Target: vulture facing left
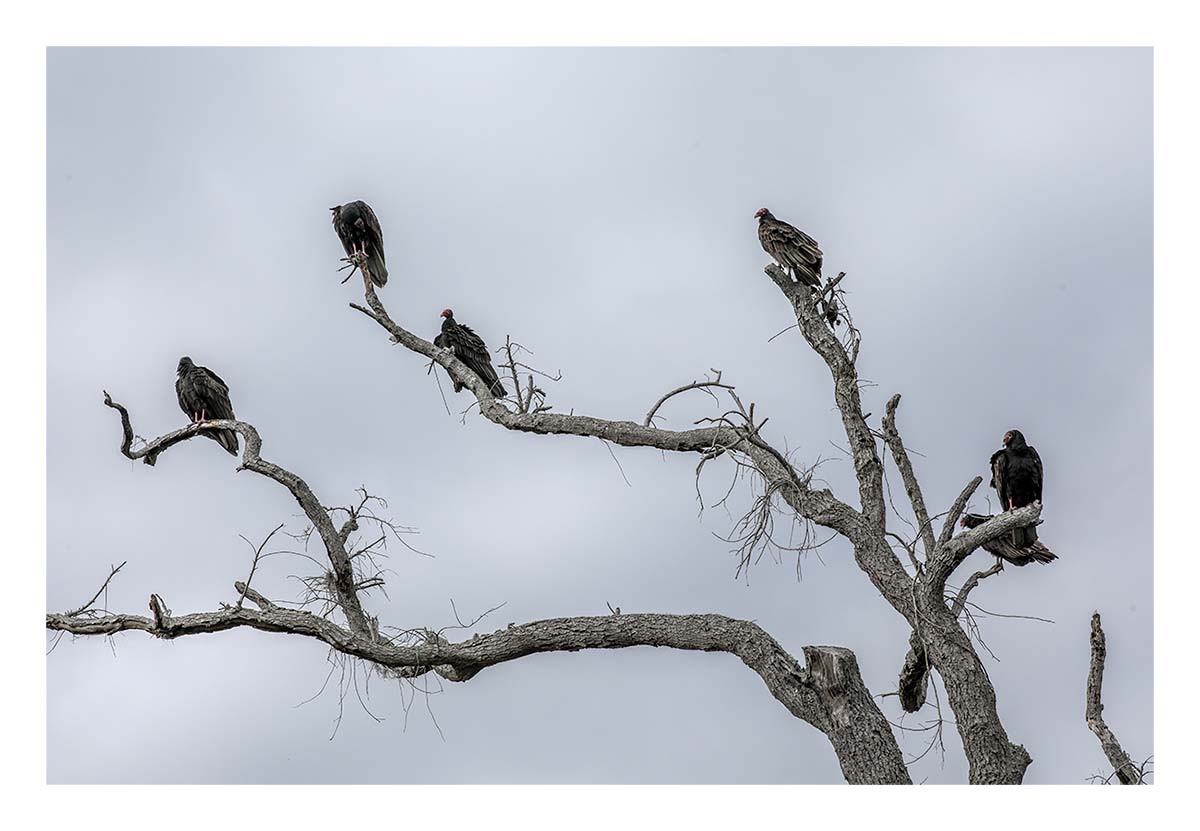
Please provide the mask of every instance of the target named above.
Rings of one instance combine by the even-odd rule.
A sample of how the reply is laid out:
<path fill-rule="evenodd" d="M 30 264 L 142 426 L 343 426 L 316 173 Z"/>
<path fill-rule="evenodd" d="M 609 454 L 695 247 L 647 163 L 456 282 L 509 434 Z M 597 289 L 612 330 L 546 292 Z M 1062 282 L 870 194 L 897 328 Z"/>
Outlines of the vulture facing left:
<path fill-rule="evenodd" d="M 763 249 L 796 280 L 814 289 L 821 288 L 821 273 L 823 254 L 816 241 L 805 232 L 777 218 L 766 208 L 762 208 L 754 214 L 759 221 L 758 235 Z M 831 326 L 835 326 L 840 319 L 831 297 L 824 306 L 824 315 Z"/>
<path fill-rule="evenodd" d="M 193 423 L 208 420 L 232 420 L 236 418 L 230 401 L 228 387 L 222 379 L 206 367 L 196 366 L 190 358 L 186 356 L 180 359 L 177 369 L 176 387 L 178 403 Z M 206 436 L 218 442 L 230 454 L 236 455 L 238 451 L 238 438 L 235 430 L 220 430 L 213 432 L 205 432 Z"/>
<path fill-rule="evenodd" d="M 452 309 L 444 309 L 441 314 L 443 320 L 440 333 L 433 341 L 434 345 L 451 351 L 489 386 L 494 396 L 501 398 L 508 394 L 500 381 L 492 364 L 488 350 L 482 339 L 469 327 L 455 322 Z M 462 390 L 462 385 L 455 380 L 453 389 L 456 393 Z"/>
<path fill-rule="evenodd" d="M 1003 448 L 992 455 L 989 463 L 992 474 L 991 487 L 996 488 L 1003 510 L 1011 510 L 1027 506 L 1042 499 L 1043 473 L 1042 460 L 1034 447 L 1028 445 L 1021 431 L 1013 429 L 1006 432 L 1002 440 Z M 1013 530 L 1012 536 L 1013 544 L 1019 547 L 1031 545 L 1038 540 L 1035 525 Z"/>
<path fill-rule="evenodd" d="M 368 204 L 359 199 L 348 203 L 330 208 L 332 215 L 332 223 L 348 257 L 353 258 L 361 253 L 367 259 L 363 269 L 377 287 L 385 286 L 388 276 L 385 260 L 382 229 L 374 212 Z"/>
<path fill-rule="evenodd" d="M 779 220 L 766 208 L 762 208 L 754 214 L 759 220 L 758 234 L 763 249 L 781 266 L 800 282 L 814 288 L 819 288 L 823 255 L 816 241 L 806 233 L 784 221 Z"/>

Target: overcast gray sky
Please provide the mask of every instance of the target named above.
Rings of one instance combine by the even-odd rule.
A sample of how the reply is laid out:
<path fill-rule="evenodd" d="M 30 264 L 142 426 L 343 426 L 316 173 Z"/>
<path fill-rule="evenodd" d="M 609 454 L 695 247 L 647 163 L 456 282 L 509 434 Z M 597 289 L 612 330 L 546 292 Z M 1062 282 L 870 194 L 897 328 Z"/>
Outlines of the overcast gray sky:
<path fill-rule="evenodd" d="M 874 693 L 893 691 L 909 633 L 836 541 L 801 561 L 765 559 L 736 581 L 723 509 L 697 514 L 692 457 L 616 448 L 628 485 L 600 441 L 510 434 L 476 416 L 447 416 L 433 376 L 348 304 L 362 295 L 358 279 L 341 286 L 328 206 L 360 197 L 373 206 L 384 226 L 391 282 L 380 294 L 397 321 L 431 338 L 447 305 L 495 347 L 509 332 L 565 377 L 548 391 L 557 410 L 639 420 L 660 394 L 715 367 L 770 419 L 766 437 L 814 461 L 842 499 L 856 500 L 826 369 L 795 331 L 767 341 L 794 320 L 763 268 L 753 212 L 764 205 L 820 240 L 828 274 L 842 270 L 863 343 L 864 406 L 878 418 L 893 391 L 905 394 L 899 421 L 934 511 L 943 511 L 1012 427 L 1021 428 L 1047 465 L 1043 537 L 1061 559 L 991 577 L 972 596 L 985 610 L 1054 620 L 984 618 L 985 658 L 1008 733 L 1034 756 L 1026 782 L 1081 782 L 1107 765 L 1083 718 L 1090 612 L 1102 611 L 1109 643 L 1105 717 L 1134 757 L 1152 753 L 1152 99 L 1149 49 L 820 49 L 51 49 L 48 61 L 48 609 L 67 609 L 89 598 L 113 562 L 129 562 L 108 593 L 109 609 L 142 614 L 153 590 L 178 613 L 215 609 L 250 568 L 246 544 L 299 512 L 282 488 L 244 472 L 211 441 L 186 442 L 149 469 L 119 456 L 119 420 L 100 403 L 103 388 L 129 407 L 143 437 L 183 425 L 173 390 L 175 362 L 186 353 L 228 381 L 236 411 L 264 434 L 264 455 L 303 475 L 326 504 L 346 503 L 361 483 L 388 498 L 393 519 L 419 528 L 424 558 L 393 547 L 388 593 L 368 603 L 386 625 L 439 627 L 505 602 L 477 631 L 548 617 L 623 611 L 714 612 L 755 620 L 795 654 L 812 642 L 853 648 Z M 336 738 L 337 678 L 313 701 L 329 670 L 323 645 L 303 639 L 243 631 L 163 642 L 138 634 L 62 642 L 48 660 L 48 777 L 51 782 L 842 782 L 826 737 L 789 714 L 735 657 L 644 649 L 528 657 L 416 698 L 375 680 L 366 714 L 351 689 Z M 266 595 L 289 600 L 312 564 L 284 556 L 265 560 L 254 582 Z M 911 767 L 915 781 L 965 781 L 957 733 L 947 727 L 945 760 L 935 751 Z M 665 425 L 682 429 L 714 409 L 700 393 L 665 407 Z M 703 487 L 713 502 L 725 491 L 730 470 L 710 464 Z M 919 754 L 927 734 L 904 732 L 901 746 Z M 959 574 L 991 563 L 979 552 Z"/>

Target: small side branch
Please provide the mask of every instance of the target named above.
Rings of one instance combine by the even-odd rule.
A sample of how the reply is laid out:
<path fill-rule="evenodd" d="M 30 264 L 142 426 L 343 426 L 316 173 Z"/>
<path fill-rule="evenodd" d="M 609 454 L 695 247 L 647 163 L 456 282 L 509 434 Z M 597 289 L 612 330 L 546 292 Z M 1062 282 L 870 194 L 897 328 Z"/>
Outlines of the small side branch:
<path fill-rule="evenodd" d="M 123 561 L 120 565 L 111 568 L 110 573 L 101 586 L 89 601 L 77 609 L 66 613 L 66 617 L 75 617 L 89 610 L 95 602 L 105 591 L 111 581 L 122 568 L 126 565 L 127 561 Z"/>
<path fill-rule="evenodd" d="M 927 558 L 935 547 L 935 543 L 932 526 L 920 485 L 916 477 L 911 461 L 896 427 L 895 414 L 901 398 L 901 394 L 897 393 L 887 402 L 885 416 L 883 420 L 883 435 L 901 476 L 920 531 L 920 535 Z"/>
<path fill-rule="evenodd" d="M 1102 717 L 1103 708 L 1101 692 L 1106 654 L 1106 642 L 1099 613 L 1094 613 L 1091 619 L 1090 645 L 1091 649 L 1091 659 L 1087 682 L 1086 703 L 1086 720 L 1088 728 L 1096 735 L 1108 760 L 1113 767 L 1118 779 L 1122 785 L 1144 784 L 1142 768 L 1138 767 L 1124 750 L 1115 736 Z"/>
<path fill-rule="evenodd" d="M 721 371 L 713 369 L 715 380 L 697 381 L 678 387 L 659 398 L 646 415 L 643 425 L 651 428 L 653 419 L 657 411 L 667 400 L 676 395 L 694 389 L 717 387 L 733 391 L 733 386 L 721 383 Z"/>

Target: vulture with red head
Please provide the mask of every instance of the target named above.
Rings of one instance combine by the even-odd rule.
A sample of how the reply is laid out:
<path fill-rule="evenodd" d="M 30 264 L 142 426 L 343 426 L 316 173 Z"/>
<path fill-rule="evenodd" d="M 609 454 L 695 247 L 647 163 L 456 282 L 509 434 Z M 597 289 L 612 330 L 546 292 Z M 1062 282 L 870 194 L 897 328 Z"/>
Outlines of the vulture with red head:
<path fill-rule="evenodd" d="M 348 258 L 365 257 L 362 267 L 376 287 L 382 287 L 386 284 L 388 276 L 385 260 L 382 229 L 373 209 L 365 202 L 358 200 L 330 208 L 335 231 L 342 243 Z"/>
<path fill-rule="evenodd" d="M 755 213 L 759 221 L 759 238 L 763 249 L 798 281 L 813 288 L 819 288 L 823 255 L 816 241 L 806 233 L 777 218 L 765 207 Z"/>
<path fill-rule="evenodd" d="M 494 396 L 501 398 L 508 394 L 499 379 L 491 361 L 489 352 L 483 340 L 469 327 L 455 322 L 452 309 L 445 309 L 441 314 L 443 320 L 440 334 L 434 338 L 434 345 L 451 351 L 489 386 Z M 462 385 L 455 380 L 454 385 L 454 392 L 461 391 Z"/>
<path fill-rule="evenodd" d="M 1042 500 L 1043 474 L 1042 462 L 1035 448 L 1027 444 L 1021 431 L 1013 429 L 1006 432 L 1002 440 L 1003 447 L 992 455 L 989 463 L 992 474 L 991 486 L 997 490 L 1002 510 L 1011 510 L 1027 506 Z M 1013 530 L 1012 541 L 1018 548 L 1030 545 L 1038 540 L 1035 525 Z"/>
<path fill-rule="evenodd" d="M 784 221 L 778 219 L 766 208 L 762 208 L 754 214 L 759 221 L 758 235 L 763 249 L 796 280 L 814 289 L 821 288 L 821 272 L 823 255 L 816 241 L 806 233 Z M 824 307 L 824 314 L 831 326 L 838 322 L 839 316 L 830 297 Z"/>

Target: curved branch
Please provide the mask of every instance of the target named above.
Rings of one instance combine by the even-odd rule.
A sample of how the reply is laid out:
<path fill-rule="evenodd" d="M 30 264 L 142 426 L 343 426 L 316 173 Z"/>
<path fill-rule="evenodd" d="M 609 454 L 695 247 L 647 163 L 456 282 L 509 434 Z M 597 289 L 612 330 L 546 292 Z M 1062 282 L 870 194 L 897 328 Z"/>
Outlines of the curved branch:
<path fill-rule="evenodd" d="M 643 426 L 650 427 L 657 411 L 667 400 L 676 395 L 694 389 L 716 387 L 732 390 L 733 386 L 721 383 L 721 374 L 718 370 L 715 380 L 701 382 L 697 381 L 679 387 L 663 395 L 657 401 L 648 412 L 643 422 Z"/>
<path fill-rule="evenodd" d="M 367 285 L 364 290 L 368 308 L 352 303 L 351 307 L 375 321 L 390 334 L 392 341 L 439 364 L 453 380 L 471 391 L 478 401 L 481 415 L 508 430 L 546 435 L 569 435 L 598 438 L 628 447 L 650 447 L 665 451 L 710 454 L 729 451 L 741 453 L 749 458 L 768 483 L 781 482 L 780 493 L 797 514 L 856 540 L 862 533 L 861 515 L 825 489 L 813 489 L 795 475 L 790 465 L 780 463 L 780 454 L 741 430 L 724 423 L 682 431 L 662 429 L 630 421 L 613 421 L 590 416 L 547 412 L 518 413 L 509 409 L 493 396 L 489 388 L 449 350 L 441 349 L 397 324 L 389 315 L 372 286 Z M 903 574 L 903 568 L 896 559 L 896 572 Z"/>
<path fill-rule="evenodd" d="M 896 740 L 861 678 L 853 652 L 837 647 L 805 647 L 806 669 L 755 623 L 716 615 L 629 614 L 549 619 L 513 626 L 455 644 L 435 636 L 418 646 L 397 646 L 363 637 L 311 613 L 277 607 L 250 589 L 245 595 L 262 607 L 258 610 L 232 607 L 219 611 L 173 617 L 164 612 L 158 621 L 130 614 L 81 619 L 59 614 L 47 614 L 46 628 L 81 635 L 111 634 L 123 631 L 142 631 L 167 639 L 245 627 L 263 631 L 296 634 L 318 639 L 339 651 L 412 676 L 433 671 L 450 681 L 467 681 L 483 669 L 539 653 L 649 646 L 733 654 L 763 679 L 770 693 L 794 715 L 828 735 L 849 783 L 910 783 Z"/>
<path fill-rule="evenodd" d="M 191 424 L 154 439 L 135 451 L 131 449 L 133 433 L 128 410 L 104 392 L 104 403 L 120 413 L 124 437 L 121 449 L 122 454 L 132 460 L 142 459 L 146 465 L 154 465 L 159 455 L 174 445 L 206 432 L 233 430 L 239 433 L 244 441 L 243 459 L 237 470 L 248 470 L 271 479 L 287 488 L 319 534 L 332 566 L 339 603 L 352 629 L 359 634 L 370 634 L 371 627 L 357 595 L 352 565 L 343 538 L 334 526 L 331 518 L 302 477 L 260 457 L 262 441 L 258 431 L 249 423 L 237 420 L 213 420 Z"/>
<path fill-rule="evenodd" d="M 1101 616 L 1095 612 L 1091 619 L 1091 630 L 1090 637 L 1091 657 L 1087 683 L 1085 716 L 1088 727 L 1097 737 L 1108 760 L 1113 767 L 1118 780 L 1124 785 L 1144 784 L 1142 773 L 1122 747 L 1114 734 L 1104 721 L 1101 694 L 1106 653 L 1106 639 L 1101 626 Z"/>

